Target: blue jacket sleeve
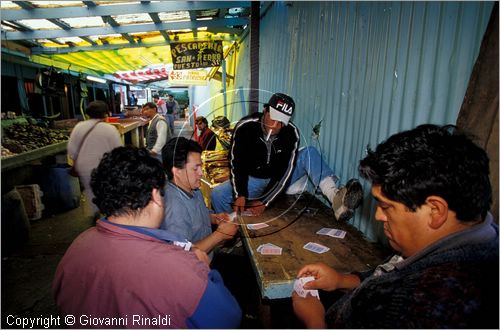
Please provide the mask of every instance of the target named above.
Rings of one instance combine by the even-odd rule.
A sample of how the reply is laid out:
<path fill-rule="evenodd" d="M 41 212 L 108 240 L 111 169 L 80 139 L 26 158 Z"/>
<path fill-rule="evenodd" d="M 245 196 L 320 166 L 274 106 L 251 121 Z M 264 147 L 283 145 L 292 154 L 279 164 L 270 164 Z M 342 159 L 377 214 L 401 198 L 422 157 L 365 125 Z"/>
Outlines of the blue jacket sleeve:
<path fill-rule="evenodd" d="M 242 314 L 241 310 L 236 300 L 224 285 L 222 278 L 218 271 L 214 270 L 211 270 L 208 275 L 208 281 L 206 289 L 196 309 L 191 317 L 186 320 L 186 323 L 189 328 L 239 328 L 241 320 Z"/>

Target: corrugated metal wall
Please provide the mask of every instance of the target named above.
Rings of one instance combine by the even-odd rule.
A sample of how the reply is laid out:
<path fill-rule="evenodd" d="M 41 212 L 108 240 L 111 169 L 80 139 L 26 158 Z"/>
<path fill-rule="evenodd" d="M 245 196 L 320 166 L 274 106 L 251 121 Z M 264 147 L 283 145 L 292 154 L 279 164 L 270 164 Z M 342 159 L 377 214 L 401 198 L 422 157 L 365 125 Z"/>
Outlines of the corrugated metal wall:
<path fill-rule="evenodd" d="M 494 2 L 275 2 L 261 21 L 260 54 L 260 97 L 262 102 L 266 102 L 271 92 L 285 92 L 296 100 L 296 112 L 293 119 L 303 134 L 302 145 L 310 144 L 320 146 L 325 158 L 344 182 L 351 177 L 358 177 L 357 166 L 368 144 L 373 147 L 393 133 L 424 123 L 442 124 L 455 122 Z M 385 241 L 380 224 L 373 221 L 374 203 L 370 196 L 368 183 L 363 181 L 366 198 L 361 209 L 357 211 L 353 223 L 372 240 Z M 241 45 L 235 87 L 248 87 L 249 68 L 248 53 L 249 37 Z M 319 143 L 311 139 L 311 128 L 322 119 L 322 125 Z"/>

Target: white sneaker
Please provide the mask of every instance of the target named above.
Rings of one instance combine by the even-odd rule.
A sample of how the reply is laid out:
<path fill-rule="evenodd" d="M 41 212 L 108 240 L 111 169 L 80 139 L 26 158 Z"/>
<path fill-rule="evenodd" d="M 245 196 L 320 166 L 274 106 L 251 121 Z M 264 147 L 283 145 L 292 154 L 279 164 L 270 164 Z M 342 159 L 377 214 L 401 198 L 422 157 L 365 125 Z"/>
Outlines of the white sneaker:
<path fill-rule="evenodd" d="M 288 195 L 293 195 L 303 193 L 305 189 L 306 191 L 308 176 L 306 175 L 304 175 L 295 182 L 289 186 L 285 193 Z"/>

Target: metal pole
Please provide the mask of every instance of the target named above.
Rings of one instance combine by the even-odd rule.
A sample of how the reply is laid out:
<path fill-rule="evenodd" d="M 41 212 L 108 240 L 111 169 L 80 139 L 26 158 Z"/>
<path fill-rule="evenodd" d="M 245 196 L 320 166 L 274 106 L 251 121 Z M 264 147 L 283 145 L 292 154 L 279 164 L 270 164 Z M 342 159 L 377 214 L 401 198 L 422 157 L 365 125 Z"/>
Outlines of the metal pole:
<path fill-rule="evenodd" d="M 222 76 L 223 92 L 224 110 L 224 115 L 227 119 L 227 103 L 226 84 L 226 62 L 224 58 L 222 61 Z"/>

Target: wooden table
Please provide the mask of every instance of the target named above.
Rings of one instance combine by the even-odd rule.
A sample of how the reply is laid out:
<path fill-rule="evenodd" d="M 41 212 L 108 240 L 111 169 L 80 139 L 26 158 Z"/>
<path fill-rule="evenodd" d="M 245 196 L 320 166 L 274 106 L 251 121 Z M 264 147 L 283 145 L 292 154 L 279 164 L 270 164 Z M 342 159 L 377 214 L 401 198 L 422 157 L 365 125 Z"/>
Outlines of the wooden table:
<path fill-rule="evenodd" d="M 273 207 L 266 210 L 261 217 L 242 217 L 242 239 L 250 257 L 260 289 L 262 299 L 278 299 L 291 297 L 294 281 L 299 270 L 303 266 L 310 263 L 323 262 L 342 272 L 362 271 L 377 266 L 387 255 L 387 251 L 383 251 L 381 247 L 367 241 L 360 231 L 349 224 L 338 222 L 334 218 L 332 210 L 310 194 L 303 194 L 300 198 L 296 196 L 284 196 L 274 202 Z M 262 255 L 256 250 L 258 246 L 266 243 L 272 243 L 282 248 L 282 255 L 278 256 Z M 335 238 L 316 234 L 323 227 L 339 229 L 347 232 L 344 239 Z M 315 242 L 331 248 L 327 253 L 319 254 L 305 250 L 303 246 L 309 242 Z M 265 222 L 270 226 L 256 231 L 247 229 L 246 224 Z"/>
<path fill-rule="evenodd" d="M 127 118 L 123 119 L 119 119 L 117 123 L 108 123 L 115 126 L 118 130 L 120 134 L 122 139 L 122 143 L 124 143 L 124 139 L 125 134 L 130 132 L 131 136 L 131 142 L 133 146 L 140 147 L 144 147 L 144 136 L 145 136 L 144 132 L 145 126 L 149 125 L 149 120 L 145 120 L 140 118 Z"/>

